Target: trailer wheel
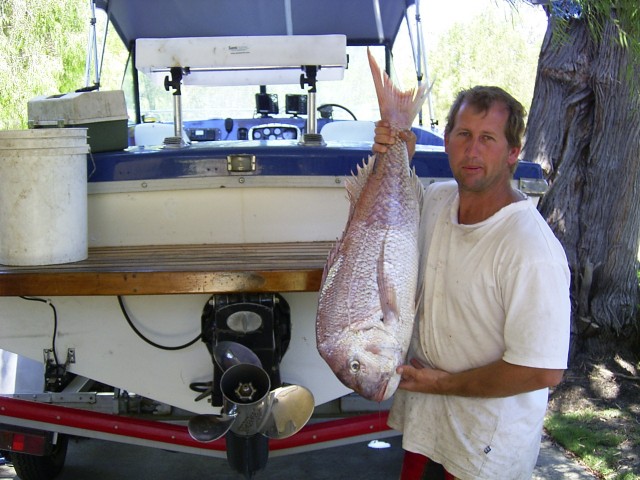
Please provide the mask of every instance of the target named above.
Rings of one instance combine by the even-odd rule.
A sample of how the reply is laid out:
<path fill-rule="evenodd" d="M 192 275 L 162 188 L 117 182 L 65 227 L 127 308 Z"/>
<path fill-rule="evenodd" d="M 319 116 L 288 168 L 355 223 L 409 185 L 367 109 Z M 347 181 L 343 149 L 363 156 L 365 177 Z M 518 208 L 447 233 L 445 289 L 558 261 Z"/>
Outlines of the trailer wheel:
<path fill-rule="evenodd" d="M 65 462 L 68 444 L 68 437 L 65 435 L 58 435 L 58 439 L 50 454 L 44 456 L 40 456 L 11 452 L 11 460 L 17 476 L 22 480 L 52 480 L 62 471 Z"/>

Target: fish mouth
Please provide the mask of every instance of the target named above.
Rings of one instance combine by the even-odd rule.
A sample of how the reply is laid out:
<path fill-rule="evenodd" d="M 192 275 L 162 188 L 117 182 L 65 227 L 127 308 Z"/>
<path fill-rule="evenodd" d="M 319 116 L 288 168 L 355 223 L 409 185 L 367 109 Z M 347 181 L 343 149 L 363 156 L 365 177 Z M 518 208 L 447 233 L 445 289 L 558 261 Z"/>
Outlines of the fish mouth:
<path fill-rule="evenodd" d="M 361 385 L 352 385 L 350 386 L 354 391 L 356 393 L 365 399 L 373 402 L 380 403 L 385 400 L 385 395 L 387 388 L 386 383 L 379 388 L 377 388 L 370 386 L 369 388 L 365 388 Z"/>
<path fill-rule="evenodd" d="M 387 389 L 387 385 L 385 385 L 383 389 L 380 390 L 370 399 L 375 402 L 380 403 L 384 401 L 388 398 L 386 395 Z"/>
<path fill-rule="evenodd" d="M 380 403 L 390 398 L 396 391 L 400 381 L 400 376 L 396 374 L 386 380 L 373 396 L 372 400 L 376 402 Z"/>
<path fill-rule="evenodd" d="M 360 393 L 364 397 L 373 402 L 380 403 L 386 400 L 390 397 L 393 392 L 392 391 L 390 395 L 389 384 L 390 386 L 389 380 L 385 380 L 385 381 L 378 385 L 376 389 L 370 388 L 365 390 Z"/>
<path fill-rule="evenodd" d="M 379 377 L 375 379 L 355 376 L 351 374 L 344 374 L 344 372 L 337 372 L 336 374 L 339 380 L 346 386 L 362 397 L 373 402 L 379 403 L 387 399 L 389 395 L 387 393 L 389 390 L 389 378 L 386 376 Z"/>

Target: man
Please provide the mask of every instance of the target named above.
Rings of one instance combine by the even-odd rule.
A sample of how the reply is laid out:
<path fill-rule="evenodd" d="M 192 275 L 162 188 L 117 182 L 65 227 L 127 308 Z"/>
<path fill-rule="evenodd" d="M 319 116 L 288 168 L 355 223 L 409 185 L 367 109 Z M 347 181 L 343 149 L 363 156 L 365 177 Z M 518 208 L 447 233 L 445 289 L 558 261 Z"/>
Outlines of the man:
<path fill-rule="evenodd" d="M 389 425 L 403 432 L 403 447 L 406 451 L 401 480 L 444 478 L 505 480 L 530 478 L 538 456 L 543 419 L 548 398 L 548 388 L 560 383 L 568 356 L 570 310 L 569 289 L 570 277 L 564 250 L 532 203 L 510 183 L 518 161 L 524 129 L 524 107 L 501 88 L 480 86 L 460 92 L 449 113 L 445 133 L 445 146 L 455 181 L 435 183 L 426 188 L 421 221 L 421 261 L 416 318 L 408 364 L 398 368 L 402 378 L 390 415 Z M 381 153 L 394 142 L 387 124 L 378 122 L 374 150 Z M 412 155 L 416 137 L 405 132 L 402 136 Z"/>

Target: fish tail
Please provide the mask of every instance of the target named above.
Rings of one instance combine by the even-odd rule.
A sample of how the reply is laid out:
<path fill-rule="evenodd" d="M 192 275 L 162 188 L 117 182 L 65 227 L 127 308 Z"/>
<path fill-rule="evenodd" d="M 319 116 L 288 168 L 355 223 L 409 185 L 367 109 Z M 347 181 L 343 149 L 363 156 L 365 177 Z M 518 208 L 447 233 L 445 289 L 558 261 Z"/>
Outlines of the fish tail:
<path fill-rule="evenodd" d="M 370 50 L 368 48 L 368 55 L 369 61 L 380 109 L 381 119 L 389 122 L 395 128 L 399 130 L 405 130 L 410 128 L 418 112 L 421 108 L 431 89 L 426 83 L 421 86 L 417 89 L 414 88 L 406 91 L 399 90 L 392 82 L 388 75 L 378 65 Z"/>

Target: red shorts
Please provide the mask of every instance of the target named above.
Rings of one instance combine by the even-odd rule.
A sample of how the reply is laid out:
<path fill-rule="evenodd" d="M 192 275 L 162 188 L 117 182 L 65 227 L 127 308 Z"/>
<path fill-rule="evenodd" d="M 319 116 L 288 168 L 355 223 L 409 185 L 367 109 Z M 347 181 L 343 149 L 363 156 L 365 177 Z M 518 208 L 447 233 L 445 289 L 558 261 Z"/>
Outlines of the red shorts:
<path fill-rule="evenodd" d="M 455 477 L 444 469 L 441 465 L 434 462 L 427 457 L 413 452 L 405 451 L 400 480 L 455 480 Z"/>

